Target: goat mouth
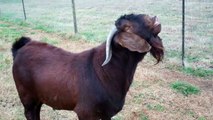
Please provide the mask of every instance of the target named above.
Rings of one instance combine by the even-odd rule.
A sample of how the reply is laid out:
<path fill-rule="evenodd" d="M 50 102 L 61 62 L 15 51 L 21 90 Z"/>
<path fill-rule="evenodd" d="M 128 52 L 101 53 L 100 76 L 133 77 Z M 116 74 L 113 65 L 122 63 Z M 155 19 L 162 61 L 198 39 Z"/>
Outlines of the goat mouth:
<path fill-rule="evenodd" d="M 151 49 L 150 52 L 153 57 L 157 60 L 157 63 L 156 64 L 163 60 L 164 56 L 164 48 L 161 38 L 158 36 L 154 37 L 153 37 L 147 42 L 151 45 Z"/>

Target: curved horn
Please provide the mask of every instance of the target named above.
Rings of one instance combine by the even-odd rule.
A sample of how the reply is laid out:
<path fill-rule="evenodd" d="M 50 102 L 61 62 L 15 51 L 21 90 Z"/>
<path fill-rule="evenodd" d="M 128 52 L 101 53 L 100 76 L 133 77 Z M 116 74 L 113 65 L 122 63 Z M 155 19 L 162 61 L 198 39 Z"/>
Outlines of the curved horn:
<path fill-rule="evenodd" d="M 155 16 L 153 17 L 154 21 L 154 27 L 160 25 L 160 23 L 159 19 Z"/>
<path fill-rule="evenodd" d="M 107 64 L 110 60 L 112 56 L 111 43 L 113 37 L 117 30 L 117 28 L 115 27 L 113 27 L 109 34 L 107 38 L 106 45 L 106 56 L 105 60 L 102 65 L 103 66 Z"/>

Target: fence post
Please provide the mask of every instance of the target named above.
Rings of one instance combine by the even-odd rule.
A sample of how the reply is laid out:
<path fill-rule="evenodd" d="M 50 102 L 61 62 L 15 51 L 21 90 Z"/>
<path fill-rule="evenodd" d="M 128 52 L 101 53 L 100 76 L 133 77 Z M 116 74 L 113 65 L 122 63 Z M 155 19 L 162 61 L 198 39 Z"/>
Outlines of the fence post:
<path fill-rule="evenodd" d="M 71 0 L 72 4 L 73 17 L 74 25 L 74 32 L 77 33 L 78 33 L 77 24 L 76 16 L 75 5 L 75 1 L 73 0 Z"/>
<path fill-rule="evenodd" d="M 182 0 L 182 66 L 185 67 L 185 0 Z"/>
<path fill-rule="evenodd" d="M 25 0 L 22 0 L 23 11 L 25 20 L 27 19 L 26 16 L 25 8 L 24 1 Z"/>

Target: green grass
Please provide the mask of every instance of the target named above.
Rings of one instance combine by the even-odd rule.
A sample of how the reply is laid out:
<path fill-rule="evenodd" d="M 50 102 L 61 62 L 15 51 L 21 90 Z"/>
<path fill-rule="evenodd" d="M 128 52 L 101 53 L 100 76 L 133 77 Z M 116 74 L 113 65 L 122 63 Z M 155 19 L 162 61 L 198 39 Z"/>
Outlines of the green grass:
<path fill-rule="evenodd" d="M 15 24 L 21 26 L 25 27 L 29 27 L 30 25 L 30 23 L 26 21 L 24 21 L 24 20 L 19 18 L 15 18 L 11 19 L 12 16 L 13 18 L 14 14 L 6 13 L 8 14 L 4 14 L 4 17 L 0 17 L 0 20 L 6 22 Z"/>
<path fill-rule="evenodd" d="M 0 70 L 2 71 L 9 68 L 11 63 L 11 62 L 8 56 L 4 54 L 3 55 L 0 51 Z"/>
<path fill-rule="evenodd" d="M 177 50 L 168 50 L 170 51 L 166 51 L 166 56 L 171 58 L 175 58 L 176 57 L 177 58 L 181 55 L 179 51 Z"/>
<path fill-rule="evenodd" d="M 186 110 L 185 114 L 186 112 L 186 115 L 188 115 L 192 117 L 196 117 L 196 113 L 194 111 L 190 110 Z"/>
<path fill-rule="evenodd" d="M 187 68 L 183 68 L 182 71 L 185 73 L 199 77 L 206 77 L 213 76 L 213 70 L 209 69 L 209 70 L 201 68 L 195 68 L 185 67 Z"/>
<path fill-rule="evenodd" d="M 209 80 L 213 80 L 212 78 L 213 76 L 213 69 L 209 68 L 211 69 L 201 68 L 197 67 L 199 68 L 185 67 L 183 67 L 179 65 L 175 65 L 169 64 L 165 67 L 171 70 L 175 70 L 176 72 L 176 70 L 186 74 L 202 78 L 206 78 L 208 79 L 209 77 Z"/>
<path fill-rule="evenodd" d="M 183 81 L 174 81 L 176 82 L 172 82 L 170 85 L 171 88 L 179 93 L 183 94 L 184 96 L 193 95 L 191 94 L 196 94 L 200 93 L 200 88 L 198 88 L 198 87 L 191 84 L 187 82 Z"/>
<path fill-rule="evenodd" d="M 145 98 L 145 95 L 142 93 L 139 94 L 134 96 L 133 101 L 133 102 L 137 104 L 141 104 L 143 98 Z"/>
<path fill-rule="evenodd" d="M 200 118 L 199 116 L 197 120 L 205 120 L 207 119 L 203 116 L 200 116 Z"/>
<path fill-rule="evenodd" d="M 51 39 L 46 37 L 44 37 L 40 40 L 43 42 L 48 43 L 52 45 L 56 45 L 60 42 L 59 41 L 55 39 Z"/>
<path fill-rule="evenodd" d="M 3 26 L 0 26 L 0 32 L 1 30 L 0 35 L 2 40 L 3 38 L 4 42 L 10 42 L 15 40 L 15 38 L 17 38 L 21 36 L 26 32 L 22 30 L 20 30 L 16 28 L 9 27 L 10 25 L 9 24 L 5 24 L 5 26 L 1 25 Z"/>
<path fill-rule="evenodd" d="M 2 57 L 2 56 L 6 56 L 8 55 L 4 53 L 9 50 L 10 50 L 11 44 L 12 46 L 13 41 L 15 41 L 15 39 L 20 37 L 24 35 L 27 31 L 22 29 L 20 29 L 11 25 L 12 24 L 6 23 L 0 23 L 0 54 L 1 58 L 3 59 L 0 60 L 4 60 Z M 5 65 L 1 65 L 1 67 L 3 66 Z"/>
<path fill-rule="evenodd" d="M 165 107 L 159 104 L 148 104 L 147 107 L 149 110 L 153 110 L 157 111 L 162 112 L 165 110 Z"/>
<path fill-rule="evenodd" d="M 35 25 L 34 25 L 33 29 L 40 30 L 48 33 L 52 33 L 55 32 L 53 28 L 54 27 L 52 27 L 49 25 L 45 25 L 38 23 Z"/>
<path fill-rule="evenodd" d="M 187 62 L 191 62 L 190 63 L 194 62 L 198 62 L 201 58 L 197 56 L 193 56 L 187 55 L 186 58 Z"/>
<path fill-rule="evenodd" d="M 213 61 L 210 61 L 210 63 L 212 66 L 213 68 Z"/>
<path fill-rule="evenodd" d="M 9 22 L 18 26 L 31 28 L 32 29 L 39 30 L 49 33 L 58 32 L 54 29 L 53 25 L 49 24 L 45 24 L 38 21 L 25 21 L 22 19 L 18 18 L 10 19 L 10 17 L 7 17 L 10 15 L 6 16 L 5 18 L 0 18 L 0 20 L 5 22 Z"/>
<path fill-rule="evenodd" d="M 17 25 L 24 27 L 29 27 L 31 25 L 25 21 L 21 20 L 20 20 Z"/>
<path fill-rule="evenodd" d="M 138 120 L 149 120 L 148 116 L 146 114 L 142 113 L 138 116 L 141 116 L 139 117 L 140 119 Z"/>

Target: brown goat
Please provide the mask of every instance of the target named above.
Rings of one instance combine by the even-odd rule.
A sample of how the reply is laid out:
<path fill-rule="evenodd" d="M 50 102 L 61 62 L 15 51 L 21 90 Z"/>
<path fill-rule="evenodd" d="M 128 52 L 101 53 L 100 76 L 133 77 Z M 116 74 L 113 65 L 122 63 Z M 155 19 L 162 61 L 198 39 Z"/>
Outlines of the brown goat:
<path fill-rule="evenodd" d="M 158 62 L 162 60 L 164 54 L 162 41 L 158 35 L 161 29 L 161 26 L 156 17 L 152 17 L 142 14 L 135 15 L 135 14 L 127 15 L 121 16 L 115 23 L 116 28 L 111 31 L 106 42 L 90 50 L 85 51 L 81 53 L 71 53 L 45 43 L 34 41 L 26 37 L 21 38 L 13 44 L 12 51 L 14 59 L 13 70 L 13 75 L 19 96 L 24 107 L 25 113 L 27 120 L 40 120 L 40 111 L 42 104 L 48 105 L 55 109 L 73 110 L 77 113 L 79 120 L 111 120 L 111 117 L 118 113 L 122 108 L 125 101 L 125 97 L 133 78 L 138 62 L 142 60 L 148 51 L 156 58 Z"/>

